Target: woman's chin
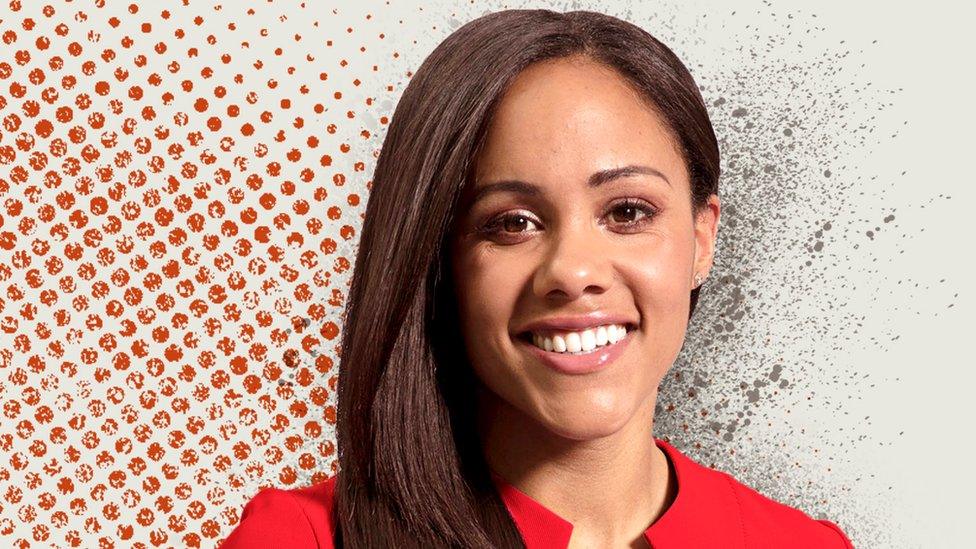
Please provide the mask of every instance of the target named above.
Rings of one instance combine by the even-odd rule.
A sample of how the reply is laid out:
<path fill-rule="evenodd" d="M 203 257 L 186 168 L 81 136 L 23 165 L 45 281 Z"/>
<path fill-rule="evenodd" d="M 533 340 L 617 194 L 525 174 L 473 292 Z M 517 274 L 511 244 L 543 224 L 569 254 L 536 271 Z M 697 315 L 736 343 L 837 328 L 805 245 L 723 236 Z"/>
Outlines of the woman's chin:
<path fill-rule="evenodd" d="M 542 423 L 550 431 L 563 438 L 579 441 L 592 440 L 607 437 L 621 430 L 629 421 L 632 417 L 632 411 L 619 403 L 616 407 L 598 406 L 592 405 L 560 410 L 551 410 L 543 415 Z"/>

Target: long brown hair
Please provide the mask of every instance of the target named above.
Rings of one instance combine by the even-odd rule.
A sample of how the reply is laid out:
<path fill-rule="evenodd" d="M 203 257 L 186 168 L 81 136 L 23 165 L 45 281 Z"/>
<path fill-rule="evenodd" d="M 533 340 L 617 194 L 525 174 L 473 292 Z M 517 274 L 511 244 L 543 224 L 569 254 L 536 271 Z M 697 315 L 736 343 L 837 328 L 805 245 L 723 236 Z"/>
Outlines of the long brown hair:
<path fill-rule="evenodd" d="M 606 15 L 589 11 L 509 10 L 487 14 L 462 26 L 445 39 L 422 64 L 401 96 L 377 162 L 343 322 L 340 355 L 337 435 L 339 468 L 333 519 L 338 547 L 524 547 L 521 537 L 495 489 L 476 434 L 474 392 L 477 384 L 461 344 L 448 250 L 462 188 L 470 180 L 472 163 L 483 146 L 492 112 L 509 83 L 531 63 L 581 54 L 617 70 L 667 122 L 682 153 L 691 178 L 691 201 L 697 214 L 719 187 L 719 149 L 702 97 L 690 73 L 670 49 L 636 25 Z M 696 307 L 699 289 L 691 291 L 691 311 Z"/>

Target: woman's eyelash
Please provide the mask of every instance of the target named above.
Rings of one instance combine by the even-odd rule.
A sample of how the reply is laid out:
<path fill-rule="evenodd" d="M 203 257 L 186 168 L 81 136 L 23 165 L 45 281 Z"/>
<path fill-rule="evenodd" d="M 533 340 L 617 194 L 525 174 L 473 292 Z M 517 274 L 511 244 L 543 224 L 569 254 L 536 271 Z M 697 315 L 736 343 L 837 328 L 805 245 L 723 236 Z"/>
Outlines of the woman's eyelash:
<path fill-rule="evenodd" d="M 633 209 L 643 214 L 645 216 L 633 222 L 620 222 L 620 224 L 638 227 L 651 220 L 658 212 L 656 208 L 643 200 L 630 198 L 620 201 L 608 208 L 606 216 L 618 211 L 629 209 Z M 502 233 L 513 235 L 522 232 L 507 232 L 499 230 L 500 226 L 502 229 L 507 221 L 515 219 L 525 219 L 533 223 L 531 216 L 517 212 L 512 212 L 500 215 L 494 218 L 483 226 L 480 232 L 484 234 L 491 235 Z"/>

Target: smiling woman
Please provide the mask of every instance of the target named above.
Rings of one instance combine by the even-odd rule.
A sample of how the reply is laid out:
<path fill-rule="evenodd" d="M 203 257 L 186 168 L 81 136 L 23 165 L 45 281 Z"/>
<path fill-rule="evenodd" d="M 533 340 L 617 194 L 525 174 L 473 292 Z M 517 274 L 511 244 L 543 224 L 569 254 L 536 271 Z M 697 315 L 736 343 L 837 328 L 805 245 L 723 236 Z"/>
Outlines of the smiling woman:
<path fill-rule="evenodd" d="M 340 361 L 338 435 L 340 473 L 325 483 L 297 490 L 264 489 L 246 506 L 242 521 L 223 547 L 235 548 L 284 544 L 290 547 L 851 547 L 840 528 L 768 498 L 724 473 L 703 466 L 652 434 L 658 385 L 680 352 L 701 285 L 711 268 L 721 208 L 718 195 L 719 149 L 701 95 L 686 68 L 668 48 L 637 26 L 599 13 L 512 10 L 481 16 L 450 35 L 419 68 L 398 105 L 377 164 L 347 306 Z"/>

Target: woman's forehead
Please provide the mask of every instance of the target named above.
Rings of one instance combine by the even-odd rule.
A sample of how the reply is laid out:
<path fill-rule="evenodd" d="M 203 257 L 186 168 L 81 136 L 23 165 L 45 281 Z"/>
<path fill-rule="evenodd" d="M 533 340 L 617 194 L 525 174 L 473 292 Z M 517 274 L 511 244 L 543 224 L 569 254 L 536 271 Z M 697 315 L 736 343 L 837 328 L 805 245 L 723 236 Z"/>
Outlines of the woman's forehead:
<path fill-rule="evenodd" d="M 569 174 L 589 176 L 601 170 L 631 165 L 649 166 L 667 176 L 679 177 L 682 162 L 670 130 L 661 117 L 612 69 L 593 63 L 544 63 L 523 72 L 501 100 L 488 127 L 485 146 L 475 161 L 473 185 L 477 186 L 491 179 L 539 180 L 562 179 Z"/>

